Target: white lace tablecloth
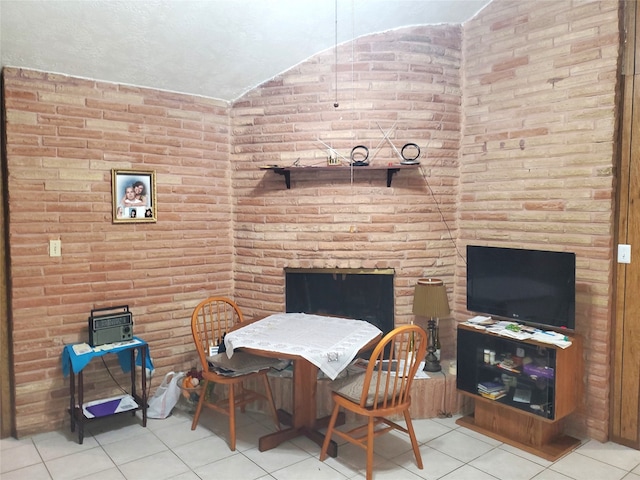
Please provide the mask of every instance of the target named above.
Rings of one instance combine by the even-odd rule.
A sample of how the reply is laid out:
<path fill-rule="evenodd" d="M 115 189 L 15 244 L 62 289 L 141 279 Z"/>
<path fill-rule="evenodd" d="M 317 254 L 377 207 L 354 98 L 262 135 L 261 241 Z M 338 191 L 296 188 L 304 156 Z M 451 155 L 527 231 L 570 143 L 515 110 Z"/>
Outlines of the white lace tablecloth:
<path fill-rule="evenodd" d="M 226 334 L 224 341 L 227 354 L 231 359 L 234 349 L 244 347 L 285 354 L 301 356 L 316 366 L 332 380 L 349 365 L 361 348 L 377 336 L 381 335 L 381 330 L 366 321 L 299 313 L 283 313 L 272 315 Z"/>

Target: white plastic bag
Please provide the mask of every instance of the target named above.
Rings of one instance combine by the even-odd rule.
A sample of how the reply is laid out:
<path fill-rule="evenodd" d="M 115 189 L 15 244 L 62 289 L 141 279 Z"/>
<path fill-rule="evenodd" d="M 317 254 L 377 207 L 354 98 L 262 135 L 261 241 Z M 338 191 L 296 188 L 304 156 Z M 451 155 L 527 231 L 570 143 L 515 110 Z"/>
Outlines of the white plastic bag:
<path fill-rule="evenodd" d="M 181 392 L 179 385 L 185 375 L 185 372 L 176 373 L 172 371 L 166 374 L 161 384 L 158 388 L 153 396 L 148 402 L 147 418 L 163 419 L 168 417 L 180 398 Z"/>

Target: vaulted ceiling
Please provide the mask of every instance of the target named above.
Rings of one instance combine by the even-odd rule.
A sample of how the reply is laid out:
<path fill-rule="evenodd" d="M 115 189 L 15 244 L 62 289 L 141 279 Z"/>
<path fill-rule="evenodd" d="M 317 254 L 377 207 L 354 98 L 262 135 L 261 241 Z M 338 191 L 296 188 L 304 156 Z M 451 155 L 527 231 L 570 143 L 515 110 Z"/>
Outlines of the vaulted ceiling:
<path fill-rule="evenodd" d="M 198 95 L 232 101 L 256 86 L 321 51 L 363 35 L 413 25 L 450 23 L 460 25 L 478 13 L 491 0 L 134 0 L 0 0 L 0 58 L 3 66 L 14 66 Z"/>

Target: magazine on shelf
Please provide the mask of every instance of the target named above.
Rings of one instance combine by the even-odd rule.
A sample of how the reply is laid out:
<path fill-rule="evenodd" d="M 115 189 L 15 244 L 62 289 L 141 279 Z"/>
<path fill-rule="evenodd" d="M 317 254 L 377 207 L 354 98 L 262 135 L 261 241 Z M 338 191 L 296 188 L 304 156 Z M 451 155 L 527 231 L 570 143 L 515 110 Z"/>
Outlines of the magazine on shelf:
<path fill-rule="evenodd" d="M 504 390 L 500 391 L 491 393 L 479 392 L 482 397 L 492 400 L 497 400 L 507 395 L 507 390 Z"/>
<path fill-rule="evenodd" d="M 514 402 L 525 403 L 530 403 L 532 391 L 528 389 L 524 388 L 517 388 L 514 393 L 513 400 Z"/>
<path fill-rule="evenodd" d="M 480 391 L 487 392 L 487 393 L 499 391 L 505 389 L 505 387 L 503 383 L 492 381 L 488 381 L 490 382 L 482 382 L 478 384 L 478 390 Z"/>
<path fill-rule="evenodd" d="M 119 396 L 91 401 L 83 404 L 82 407 L 83 413 L 86 418 L 91 418 L 100 417 L 137 409 L 139 406 L 132 396 L 128 395 L 121 395 Z"/>
<path fill-rule="evenodd" d="M 496 400 L 505 396 L 508 392 L 508 388 L 503 383 L 496 381 L 486 381 L 485 382 L 481 382 L 477 385 L 478 392 L 482 397 L 487 398 L 492 400 Z"/>

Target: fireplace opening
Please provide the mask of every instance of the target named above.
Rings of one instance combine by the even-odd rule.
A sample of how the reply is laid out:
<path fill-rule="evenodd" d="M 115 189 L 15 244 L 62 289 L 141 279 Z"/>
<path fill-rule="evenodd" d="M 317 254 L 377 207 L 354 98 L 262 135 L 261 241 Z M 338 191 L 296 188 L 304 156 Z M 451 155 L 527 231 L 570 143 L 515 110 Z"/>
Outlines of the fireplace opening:
<path fill-rule="evenodd" d="M 324 314 L 364 320 L 376 326 L 385 334 L 394 329 L 394 269 L 294 269 L 286 268 L 285 273 L 285 294 L 286 312 L 293 313 Z"/>

